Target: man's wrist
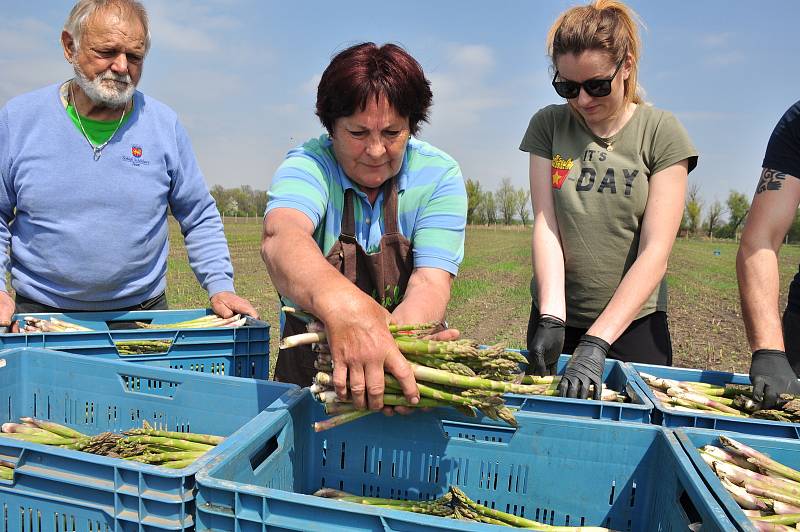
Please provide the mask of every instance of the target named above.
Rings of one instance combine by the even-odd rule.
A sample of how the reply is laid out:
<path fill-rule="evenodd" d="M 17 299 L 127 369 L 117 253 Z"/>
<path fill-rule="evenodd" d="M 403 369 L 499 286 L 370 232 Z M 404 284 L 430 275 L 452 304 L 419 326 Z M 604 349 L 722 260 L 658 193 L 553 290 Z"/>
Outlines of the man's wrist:
<path fill-rule="evenodd" d="M 222 292 L 226 292 L 235 293 L 233 282 L 228 280 L 220 280 L 211 282 L 207 285 L 206 290 L 208 294 L 209 299 Z"/>

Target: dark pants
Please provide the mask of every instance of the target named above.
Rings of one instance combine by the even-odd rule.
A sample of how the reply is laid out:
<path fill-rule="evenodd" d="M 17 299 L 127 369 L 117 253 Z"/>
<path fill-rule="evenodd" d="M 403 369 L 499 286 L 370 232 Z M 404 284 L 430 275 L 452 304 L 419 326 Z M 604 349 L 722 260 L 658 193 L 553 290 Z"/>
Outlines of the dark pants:
<path fill-rule="evenodd" d="M 81 312 L 76 310 L 66 309 L 62 309 L 39 303 L 18 293 L 15 296 L 16 310 L 14 311 L 18 314 L 47 313 L 58 313 Z M 110 312 L 115 311 L 161 310 L 168 310 L 168 305 L 165 292 L 164 292 L 139 304 L 127 307 L 107 310 Z"/>
<path fill-rule="evenodd" d="M 783 334 L 785 346 L 785 351 L 792 367 L 796 375 L 800 376 L 800 313 L 794 311 L 787 308 L 784 313 L 782 318 Z"/>
<path fill-rule="evenodd" d="M 672 348 L 666 313 L 662 311 L 657 311 L 653 313 L 633 321 L 630 325 L 612 345 L 608 357 L 622 361 L 672 366 Z M 577 346 L 581 336 L 586 333 L 587 329 L 569 326 L 565 327 L 565 337 L 563 353 L 572 354 Z M 539 313 L 537 308 L 532 305 L 527 332 L 527 343 L 530 344 L 538 323 Z"/>

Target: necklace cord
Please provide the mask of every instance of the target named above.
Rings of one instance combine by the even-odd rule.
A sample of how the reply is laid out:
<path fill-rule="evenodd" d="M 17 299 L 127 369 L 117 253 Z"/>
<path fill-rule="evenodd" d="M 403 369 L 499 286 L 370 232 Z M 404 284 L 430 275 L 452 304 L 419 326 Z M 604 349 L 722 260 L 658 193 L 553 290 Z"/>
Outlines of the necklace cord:
<path fill-rule="evenodd" d="M 96 146 L 91 141 L 82 123 L 79 110 L 77 108 L 77 103 L 75 99 L 72 82 L 70 82 L 69 88 L 70 96 L 75 112 L 79 126 L 83 135 L 93 152 L 95 161 L 99 160 L 102 151 L 113 138 L 121 126 L 126 113 L 127 105 L 123 106 L 122 114 L 116 127 L 109 138 L 104 142 Z"/>

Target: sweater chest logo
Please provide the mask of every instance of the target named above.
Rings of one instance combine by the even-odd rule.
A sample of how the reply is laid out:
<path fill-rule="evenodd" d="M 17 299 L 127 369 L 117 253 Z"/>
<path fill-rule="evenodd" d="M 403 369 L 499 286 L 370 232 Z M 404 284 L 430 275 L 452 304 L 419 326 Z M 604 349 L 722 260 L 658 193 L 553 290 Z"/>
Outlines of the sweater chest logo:
<path fill-rule="evenodd" d="M 146 166 L 150 164 L 150 160 L 143 159 L 143 149 L 141 145 L 135 145 L 131 145 L 130 156 L 126 155 L 122 157 L 123 161 L 129 163 L 135 167 L 142 166 Z"/>
<path fill-rule="evenodd" d="M 563 184 L 566 179 L 568 174 L 574 163 L 571 158 L 565 159 L 559 154 L 556 154 L 554 158 L 551 161 L 551 171 L 552 187 L 556 189 L 561 189 Z"/>

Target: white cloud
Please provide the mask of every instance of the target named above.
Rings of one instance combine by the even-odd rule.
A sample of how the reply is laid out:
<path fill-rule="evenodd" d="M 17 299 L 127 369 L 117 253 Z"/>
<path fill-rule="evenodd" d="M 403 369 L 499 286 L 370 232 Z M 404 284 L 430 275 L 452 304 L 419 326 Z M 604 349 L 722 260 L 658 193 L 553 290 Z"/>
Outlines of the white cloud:
<path fill-rule="evenodd" d="M 481 75 L 485 74 L 494 67 L 495 62 L 492 49 L 484 45 L 468 45 L 455 45 L 450 47 L 449 55 L 452 63 L 456 69 Z"/>
<path fill-rule="evenodd" d="M 59 42 L 61 29 L 30 18 L 18 18 L 8 17 L 0 19 L 0 92 L 0 107 L 13 97 L 21 94 L 70 77 L 72 72 L 63 57 L 63 53 Z"/>
<path fill-rule="evenodd" d="M 745 62 L 746 58 L 746 54 L 737 47 L 737 42 L 733 33 L 729 32 L 706 33 L 699 38 L 699 44 L 705 50 L 701 56 L 701 60 L 704 65 L 714 67 L 725 67 Z"/>
<path fill-rule="evenodd" d="M 710 48 L 716 48 L 720 47 L 727 46 L 731 40 L 734 35 L 730 32 L 719 32 L 717 33 L 710 33 L 706 34 L 701 37 L 700 42 L 703 46 Z"/>
<path fill-rule="evenodd" d="M 214 52 L 220 49 L 219 41 L 220 39 L 219 30 L 231 30 L 238 26 L 238 22 L 230 17 L 218 14 L 212 6 L 196 2 L 159 0 L 148 3 L 148 13 L 154 42 L 170 51 L 197 53 L 207 53 Z"/>
<path fill-rule="evenodd" d="M 300 88 L 303 93 L 308 94 L 316 94 L 319 83 L 321 79 L 321 74 L 315 74 L 310 78 L 302 83 Z"/>
<path fill-rule="evenodd" d="M 480 122 L 482 113 L 504 105 L 507 101 L 500 88 L 495 86 L 489 76 L 495 64 L 492 48 L 484 45 L 464 44 L 448 46 L 447 60 L 440 69 L 428 74 L 434 96 L 434 105 L 432 109 L 431 131 L 443 128 L 453 131 L 459 128 L 474 126 Z"/>
<path fill-rule="evenodd" d="M 711 121 L 720 121 L 729 120 L 735 117 L 736 115 L 729 113 L 710 111 L 683 111 L 685 112 L 676 111 L 675 114 L 681 121 L 686 122 Z"/>
<path fill-rule="evenodd" d="M 703 60 L 706 65 L 720 67 L 724 67 L 745 62 L 746 56 L 742 51 L 732 50 L 731 51 L 714 53 L 706 55 Z"/>

